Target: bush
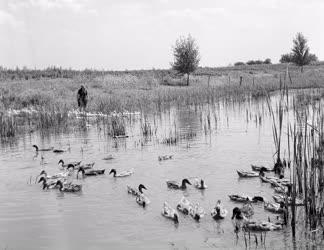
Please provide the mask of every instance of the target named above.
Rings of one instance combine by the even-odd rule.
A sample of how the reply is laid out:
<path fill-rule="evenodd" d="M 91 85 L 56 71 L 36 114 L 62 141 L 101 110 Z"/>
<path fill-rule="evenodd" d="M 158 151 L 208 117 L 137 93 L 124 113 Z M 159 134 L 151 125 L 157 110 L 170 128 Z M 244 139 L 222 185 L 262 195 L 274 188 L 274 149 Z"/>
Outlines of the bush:
<path fill-rule="evenodd" d="M 265 59 L 266 60 L 262 63 L 267 64 L 272 64 L 271 60 L 272 59 L 269 58 Z"/>
<path fill-rule="evenodd" d="M 237 62 L 233 64 L 235 65 L 233 66 L 241 66 L 246 64 L 243 62 Z"/>

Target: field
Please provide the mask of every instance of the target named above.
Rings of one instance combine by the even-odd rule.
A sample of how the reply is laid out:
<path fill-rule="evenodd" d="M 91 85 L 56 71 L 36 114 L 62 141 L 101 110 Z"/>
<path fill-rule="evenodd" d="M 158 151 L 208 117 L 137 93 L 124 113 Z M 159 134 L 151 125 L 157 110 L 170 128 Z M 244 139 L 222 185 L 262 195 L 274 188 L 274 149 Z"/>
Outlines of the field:
<path fill-rule="evenodd" d="M 285 79 L 287 66 L 282 64 L 276 65 L 262 65 L 219 68 L 200 68 L 191 78 L 190 85 L 185 87 L 185 79 L 170 70 L 150 70 L 117 72 L 81 71 L 67 71 L 64 75 L 62 70 L 57 73 L 58 69 L 39 71 L 1 71 L 0 92 L 0 110 L 31 108 L 51 110 L 72 110 L 77 108 L 76 93 L 81 84 L 87 86 L 89 98 L 88 111 L 106 113 L 128 111 L 145 111 L 150 108 L 154 110 L 174 104 L 193 104 L 197 105 L 223 97 L 239 98 L 248 95 L 255 97 L 280 89 Z M 289 88 L 316 88 L 324 86 L 324 65 L 307 66 L 302 74 L 299 68 L 294 66 L 289 66 L 289 76 L 286 80 L 289 84 Z M 240 77 L 242 77 L 242 81 L 240 85 Z"/>

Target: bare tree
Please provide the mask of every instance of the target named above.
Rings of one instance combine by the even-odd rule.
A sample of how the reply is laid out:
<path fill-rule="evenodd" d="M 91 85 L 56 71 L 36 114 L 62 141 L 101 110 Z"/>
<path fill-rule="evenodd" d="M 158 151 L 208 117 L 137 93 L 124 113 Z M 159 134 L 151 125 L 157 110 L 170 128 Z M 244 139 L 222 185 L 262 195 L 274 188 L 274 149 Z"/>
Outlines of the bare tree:
<path fill-rule="evenodd" d="M 182 74 L 187 74 L 187 85 L 189 85 L 189 79 L 190 73 L 194 72 L 197 68 L 199 64 L 200 58 L 199 53 L 199 49 L 196 43 L 195 39 L 192 38 L 189 34 L 187 38 L 181 37 L 177 40 L 175 46 L 173 47 L 174 61 L 175 62 L 171 63 L 173 69 L 177 71 Z"/>

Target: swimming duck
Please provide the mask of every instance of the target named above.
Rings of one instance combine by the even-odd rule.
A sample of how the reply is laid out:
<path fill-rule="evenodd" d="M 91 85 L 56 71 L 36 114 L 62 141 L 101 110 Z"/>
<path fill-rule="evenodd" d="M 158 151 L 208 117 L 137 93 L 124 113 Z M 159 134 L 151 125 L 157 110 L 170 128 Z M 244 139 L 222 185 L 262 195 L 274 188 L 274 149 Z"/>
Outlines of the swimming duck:
<path fill-rule="evenodd" d="M 60 179 L 56 182 L 56 186 L 58 186 L 60 191 L 63 192 L 80 192 L 82 189 L 82 185 L 78 184 L 71 184 L 63 185 L 63 184 Z"/>
<path fill-rule="evenodd" d="M 107 155 L 109 156 L 103 158 L 103 160 L 111 160 L 115 158 L 111 155 Z"/>
<path fill-rule="evenodd" d="M 178 182 L 174 181 L 168 181 L 166 182 L 168 187 L 170 188 L 177 189 L 185 190 L 187 188 L 186 184 L 192 185 L 191 184 L 188 179 L 183 179 L 182 182 L 181 186 Z"/>
<path fill-rule="evenodd" d="M 65 151 L 66 150 L 60 149 L 53 149 L 53 153 L 64 153 Z"/>
<path fill-rule="evenodd" d="M 227 210 L 223 208 L 221 204 L 221 200 L 218 200 L 215 207 L 211 212 L 211 216 L 216 220 L 223 219 L 227 216 Z"/>
<path fill-rule="evenodd" d="M 89 169 L 85 170 L 83 167 L 79 167 L 77 174 L 77 179 L 78 177 L 79 172 L 82 172 L 82 177 L 89 176 L 95 176 L 104 174 L 105 170 L 106 169 L 97 170 L 93 169 Z"/>
<path fill-rule="evenodd" d="M 43 175 L 39 180 L 38 183 L 41 183 L 42 181 L 43 186 L 43 190 L 46 189 L 52 189 L 56 187 L 56 182 L 58 181 L 54 180 L 49 180 L 49 181 L 48 183 L 46 179 Z"/>
<path fill-rule="evenodd" d="M 138 190 L 140 191 L 134 190 L 136 189 L 129 186 L 127 186 L 127 191 L 128 193 L 136 196 L 144 192 L 142 191 L 143 189 L 147 190 L 147 188 L 142 184 L 141 183 L 138 187 Z"/>
<path fill-rule="evenodd" d="M 199 180 L 200 179 L 195 179 L 194 182 L 194 186 L 198 189 L 202 190 L 207 189 L 207 185 L 205 185 L 205 183 L 203 179 Z"/>
<path fill-rule="evenodd" d="M 242 227 L 244 227 L 245 223 L 247 223 L 248 220 L 247 219 L 243 214 L 240 208 L 236 207 L 235 207 L 232 212 L 232 221 L 235 228 L 235 230 L 234 230 L 236 233 L 239 232 Z"/>
<path fill-rule="evenodd" d="M 91 169 L 92 169 L 95 164 L 95 162 L 91 162 L 93 163 L 88 163 L 80 165 L 79 168 L 81 168 L 81 166 L 84 170 Z"/>
<path fill-rule="evenodd" d="M 50 179 L 57 179 L 64 178 L 68 177 L 71 173 L 68 171 L 62 172 L 52 175 L 48 175 L 46 171 L 44 170 L 42 170 L 38 176 L 36 178 L 37 181 L 37 178 L 43 175 L 44 175 L 45 179 L 49 180 Z"/>
<path fill-rule="evenodd" d="M 269 203 L 265 203 L 264 205 L 264 209 L 271 212 L 276 213 L 282 213 L 284 212 L 283 207 L 284 209 L 284 202 L 279 203 L 281 204 L 273 203 L 267 202 Z"/>
<path fill-rule="evenodd" d="M 251 221 L 249 221 L 245 223 L 243 227 L 247 230 L 250 231 L 270 231 L 279 230 L 283 228 L 282 223 L 278 222 L 279 223 L 272 223 L 267 221 L 259 222 Z"/>
<path fill-rule="evenodd" d="M 192 204 L 189 200 L 184 197 L 182 197 L 177 206 L 177 209 L 182 212 L 186 215 L 191 215 L 191 217 L 197 221 L 199 221 L 202 216 L 203 218 L 205 213 L 203 208 L 199 206 L 198 202 L 196 205 Z"/>
<path fill-rule="evenodd" d="M 235 194 L 231 194 L 233 195 L 229 195 L 229 198 L 234 201 L 239 202 L 243 202 L 252 201 L 252 198 L 250 196 Z"/>
<path fill-rule="evenodd" d="M 175 209 L 174 209 L 166 202 L 165 201 L 163 206 L 162 213 L 163 216 L 172 220 L 173 220 L 175 224 L 178 224 L 179 222 L 178 217 L 179 219 L 179 216 Z"/>
<path fill-rule="evenodd" d="M 251 218 L 253 216 L 254 212 L 253 206 L 252 205 L 250 201 L 249 201 L 243 205 L 240 209 L 243 215 L 247 218 Z"/>
<path fill-rule="evenodd" d="M 142 184 L 140 184 L 138 188 L 139 192 L 138 192 L 134 189 L 128 186 L 127 185 L 128 193 L 129 193 L 136 196 L 136 202 L 140 205 L 144 207 L 148 204 L 150 203 L 150 201 L 143 193 L 142 189 L 146 189 L 147 190 L 145 186 Z"/>
<path fill-rule="evenodd" d="M 262 170 L 264 172 L 270 172 L 274 170 L 267 167 L 260 165 L 262 166 L 259 166 L 251 164 L 251 167 L 253 171 L 260 171 Z"/>
<path fill-rule="evenodd" d="M 52 151 L 53 149 L 53 147 L 49 148 L 38 149 L 40 148 L 36 145 L 32 145 L 32 147 L 34 147 L 36 151 L 36 152 L 43 151 Z"/>
<path fill-rule="evenodd" d="M 81 161 L 78 161 L 70 162 L 66 164 L 64 163 L 63 159 L 60 159 L 58 163 L 60 165 L 61 163 L 61 167 L 64 168 L 68 167 L 70 164 L 74 166 L 75 167 L 80 165 L 81 163 Z"/>
<path fill-rule="evenodd" d="M 117 174 L 117 173 L 116 169 L 111 169 L 110 173 L 109 171 L 109 176 L 112 172 L 113 173 L 113 177 L 125 177 L 129 176 L 134 173 L 133 170 L 124 171 Z"/>
<path fill-rule="evenodd" d="M 259 173 L 255 172 L 241 170 L 237 170 L 237 172 L 239 176 L 240 177 L 245 178 L 258 177 L 259 175 Z"/>
<path fill-rule="evenodd" d="M 173 155 L 164 155 L 162 156 L 158 156 L 158 161 L 162 161 L 172 159 L 173 157 Z"/>

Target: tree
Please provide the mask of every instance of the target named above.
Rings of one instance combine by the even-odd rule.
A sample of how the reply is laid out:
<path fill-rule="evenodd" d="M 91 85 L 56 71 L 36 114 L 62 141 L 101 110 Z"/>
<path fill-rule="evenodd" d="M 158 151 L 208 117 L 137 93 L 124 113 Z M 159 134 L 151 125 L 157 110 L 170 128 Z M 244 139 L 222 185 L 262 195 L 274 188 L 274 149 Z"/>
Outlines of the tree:
<path fill-rule="evenodd" d="M 267 64 L 272 64 L 271 61 L 271 59 L 270 58 L 266 58 L 268 59 L 264 59 L 266 60 L 262 63 Z"/>
<path fill-rule="evenodd" d="M 292 53 L 289 53 L 281 55 L 281 57 L 279 61 L 281 62 L 279 63 L 289 63 L 293 62 L 293 57 Z"/>
<path fill-rule="evenodd" d="M 182 74 L 187 74 L 187 85 L 189 85 L 189 79 L 190 73 L 194 72 L 198 67 L 200 59 L 199 53 L 199 49 L 197 45 L 195 40 L 189 34 L 187 38 L 183 37 L 181 37 L 177 40 L 175 45 L 173 48 L 174 61 L 175 62 L 171 63 L 173 69 L 177 71 Z"/>
<path fill-rule="evenodd" d="M 306 65 L 310 64 L 312 62 L 317 61 L 317 59 L 316 55 L 309 52 L 310 50 L 307 44 L 307 40 L 302 33 L 297 33 L 296 37 L 293 40 L 293 45 L 292 52 L 289 54 L 285 54 L 281 56 L 280 62 L 292 62 L 301 67 L 301 71 L 303 71 L 303 66 Z"/>
<path fill-rule="evenodd" d="M 241 66 L 246 64 L 243 62 L 237 62 L 233 64 L 235 65 L 233 66 Z"/>

